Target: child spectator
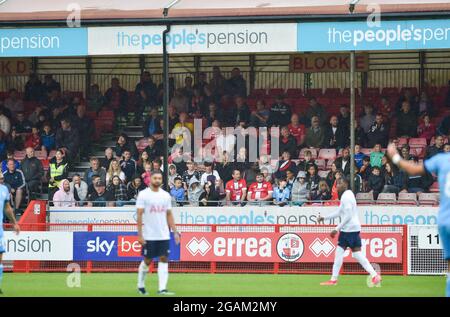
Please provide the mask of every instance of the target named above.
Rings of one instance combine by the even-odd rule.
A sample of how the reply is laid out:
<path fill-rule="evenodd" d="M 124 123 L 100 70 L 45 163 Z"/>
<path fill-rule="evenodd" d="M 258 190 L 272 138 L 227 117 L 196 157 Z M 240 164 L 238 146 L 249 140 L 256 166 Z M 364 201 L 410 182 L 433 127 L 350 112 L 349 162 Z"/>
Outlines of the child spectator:
<path fill-rule="evenodd" d="M 181 177 L 176 177 L 173 182 L 174 186 L 171 188 L 170 193 L 173 198 L 178 206 L 183 206 L 183 202 L 185 201 L 185 190 L 183 187 L 182 181 Z"/>
<path fill-rule="evenodd" d="M 363 164 L 360 169 L 359 172 L 360 177 L 361 175 L 363 191 L 367 191 L 367 184 L 369 177 L 372 173 L 372 168 L 370 164 L 370 158 L 367 156 L 366 155 L 363 159 Z"/>
<path fill-rule="evenodd" d="M 41 148 L 41 139 L 39 133 L 39 131 L 37 127 L 33 126 L 32 129 L 32 133 L 27 136 L 25 140 L 25 148 L 31 147 L 32 148 L 35 150 L 40 150 Z"/>
<path fill-rule="evenodd" d="M 151 175 L 152 165 L 150 162 L 146 162 L 144 165 L 144 171 L 141 176 L 141 179 L 142 177 L 144 183 L 147 187 L 150 185 L 150 181 Z"/>
<path fill-rule="evenodd" d="M 47 151 L 48 154 L 50 151 L 55 149 L 56 145 L 56 141 L 54 132 L 52 131 L 50 123 L 46 122 L 43 127 L 43 131 L 40 136 L 41 137 L 42 149 L 43 150 Z"/>
<path fill-rule="evenodd" d="M 294 205 L 300 206 L 304 204 L 308 199 L 309 195 L 309 191 L 307 187 L 306 177 L 306 173 L 303 171 L 299 171 L 297 175 L 297 179 L 296 180 L 293 184 L 291 194 L 291 199 Z"/>
<path fill-rule="evenodd" d="M 196 176 L 194 176 L 190 178 L 187 191 L 188 200 L 191 205 L 197 206 L 199 202 L 199 199 L 203 191 L 202 187 L 200 186 L 200 182 Z"/>
<path fill-rule="evenodd" d="M 285 206 L 289 200 L 290 198 L 290 194 L 291 194 L 289 189 L 287 186 L 287 181 L 284 179 L 279 182 L 279 185 L 274 188 L 273 195 L 273 203 L 276 205 L 281 206 Z"/>
<path fill-rule="evenodd" d="M 357 164 L 355 164 L 358 169 L 360 169 L 363 164 L 363 159 L 366 155 L 362 152 L 361 151 L 361 146 L 357 144 L 355 146 L 355 152 L 354 156 L 355 162 Z"/>
<path fill-rule="evenodd" d="M 178 175 L 176 166 L 174 164 L 170 164 L 169 167 L 169 174 L 168 178 L 169 184 L 169 188 L 173 188 L 175 184 L 174 183 L 176 178 L 180 178 L 180 175 Z"/>
<path fill-rule="evenodd" d="M 307 180 L 308 186 L 308 190 L 312 191 L 316 191 L 318 188 L 320 180 L 320 177 L 318 176 L 316 168 L 314 166 L 310 166 L 308 169 Z"/>
<path fill-rule="evenodd" d="M 375 144 L 373 151 L 370 155 L 370 165 L 373 167 L 380 167 L 381 169 L 382 163 L 382 159 L 384 155 L 384 154 L 382 151 L 381 144 Z"/>
<path fill-rule="evenodd" d="M 374 199 L 378 199 L 377 198 L 379 194 L 383 189 L 384 185 L 384 180 L 382 176 L 381 175 L 381 169 L 377 166 L 376 166 L 372 168 L 372 173 L 369 177 L 368 182 L 368 190 L 373 193 Z"/>
<path fill-rule="evenodd" d="M 327 181 L 321 180 L 318 185 L 316 190 L 312 190 L 310 196 L 311 194 L 311 200 L 314 201 L 327 201 L 331 199 L 331 192 L 329 187 L 326 182 Z"/>
<path fill-rule="evenodd" d="M 307 172 L 309 168 L 311 165 L 315 167 L 316 171 L 317 169 L 317 165 L 316 167 L 315 161 L 310 150 L 306 150 L 304 153 L 304 159 L 299 162 L 298 166 L 298 170 L 301 171 Z"/>

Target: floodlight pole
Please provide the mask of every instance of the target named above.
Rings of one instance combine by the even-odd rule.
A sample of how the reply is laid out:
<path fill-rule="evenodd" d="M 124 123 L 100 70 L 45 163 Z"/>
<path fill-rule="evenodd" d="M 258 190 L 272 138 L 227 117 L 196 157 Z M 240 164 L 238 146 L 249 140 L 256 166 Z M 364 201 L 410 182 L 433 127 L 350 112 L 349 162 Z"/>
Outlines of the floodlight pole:
<path fill-rule="evenodd" d="M 163 40 L 163 86 L 164 90 L 163 97 L 163 118 L 164 126 L 163 130 L 164 140 L 164 150 L 163 154 L 164 159 L 163 164 L 164 187 L 168 192 L 169 188 L 169 170 L 168 166 L 169 150 L 169 136 L 170 132 L 169 121 L 169 116 L 168 109 L 170 100 L 169 77 L 169 57 L 167 49 L 167 36 L 171 29 L 171 24 L 167 22 L 166 28 L 163 32 L 162 36 Z M 181 0 L 174 0 L 166 6 L 163 10 L 163 16 L 165 20 L 169 12 L 170 8 L 177 4 Z"/>

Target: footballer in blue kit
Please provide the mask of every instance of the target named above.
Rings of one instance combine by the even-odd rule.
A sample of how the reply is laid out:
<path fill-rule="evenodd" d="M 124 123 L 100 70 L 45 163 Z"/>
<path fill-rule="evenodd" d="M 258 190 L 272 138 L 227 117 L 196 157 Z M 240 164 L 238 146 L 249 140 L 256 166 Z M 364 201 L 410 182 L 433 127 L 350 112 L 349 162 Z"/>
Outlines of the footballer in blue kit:
<path fill-rule="evenodd" d="M 402 159 L 394 144 L 390 144 L 388 147 L 387 152 L 393 163 L 410 175 L 422 175 L 428 172 L 437 175 L 438 179 L 440 195 L 440 207 L 437 219 L 440 239 L 443 247 L 444 259 L 448 261 L 449 270 L 450 268 L 450 153 L 439 153 L 421 163 L 415 163 L 415 162 Z M 446 296 L 450 298 L 450 270 L 447 274 L 446 291 Z"/>
<path fill-rule="evenodd" d="M 17 234 L 21 231 L 16 221 L 13 209 L 10 204 L 10 194 L 8 188 L 4 185 L 0 183 L 0 210 L 1 208 L 0 217 L 0 295 L 2 294 L 2 290 L 3 268 L 2 259 L 3 261 L 3 255 L 6 250 L 5 250 L 3 238 L 4 238 L 3 221 L 4 213 L 6 214 L 11 224 L 13 224 L 15 230 Z M 3 174 L 0 173 L 0 181 L 4 182 L 3 181 Z"/>

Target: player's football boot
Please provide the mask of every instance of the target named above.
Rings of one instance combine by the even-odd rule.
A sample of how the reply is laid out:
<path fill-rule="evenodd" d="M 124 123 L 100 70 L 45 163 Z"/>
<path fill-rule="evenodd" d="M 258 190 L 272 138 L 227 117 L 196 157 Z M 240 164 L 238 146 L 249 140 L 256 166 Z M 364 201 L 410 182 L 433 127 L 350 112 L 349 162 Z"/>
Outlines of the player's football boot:
<path fill-rule="evenodd" d="M 333 286 L 337 285 L 337 280 L 331 280 L 324 282 L 320 283 L 321 286 Z"/>
<path fill-rule="evenodd" d="M 160 290 L 162 291 L 158 291 L 157 294 L 159 295 L 168 296 L 172 296 L 176 294 L 173 292 L 171 292 L 167 290 Z"/>
<path fill-rule="evenodd" d="M 147 296 L 145 295 L 149 295 L 146 290 L 145 288 L 138 288 L 138 290 L 139 294 Z"/>
<path fill-rule="evenodd" d="M 380 274 L 378 274 L 372 278 L 371 281 L 374 286 L 377 287 L 381 286 L 381 283 L 382 279 Z"/>

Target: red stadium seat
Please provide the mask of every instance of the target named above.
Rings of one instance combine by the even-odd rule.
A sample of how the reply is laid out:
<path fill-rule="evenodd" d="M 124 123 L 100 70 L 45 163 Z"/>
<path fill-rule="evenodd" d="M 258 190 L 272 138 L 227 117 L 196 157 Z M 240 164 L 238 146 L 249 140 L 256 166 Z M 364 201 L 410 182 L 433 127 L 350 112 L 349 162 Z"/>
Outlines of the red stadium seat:
<path fill-rule="evenodd" d="M 35 151 L 35 154 L 36 158 L 40 159 L 38 160 L 43 160 L 47 159 L 48 156 L 47 153 L 48 155 L 47 151 Z"/>
<path fill-rule="evenodd" d="M 326 97 L 317 97 L 317 102 L 322 105 L 327 106 L 330 104 L 330 98 Z"/>
<path fill-rule="evenodd" d="M 24 151 L 14 151 L 14 159 L 20 161 L 24 159 L 26 155 L 26 152 Z"/>
<path fill-rule="evenodd" d="M 262 98 L 266 96 L 266 89 L 254 89 L 251 94 L 251 96 Z"/>
<path fill-rule="evenodd" d="M 273 88 L 268 90 L 268 94 L 273 97 L 276 97 L 277 95 L 281 95 L 285 92 L 283 88 Z"/>
<path fill-rule="evenodd" d="M 365 89 L 364 93 L 366 97 L 375 96 L 379 96 L 380 94 L 380 89 L 378 88 L 368 88 L 366 89 Z"/>
<path fill-rule="evenodd" d="M 342 93 L 343 96 L 350 96 L 350 88 L 345 88 Z M 357 89 L 356 87 L 355 92 L 356 96 L 358 97 L 360 95 L 358 87 Z"/>
<path fill-rule="evenodd" d="M 408 143 L 410 147 L 425 147 L 427 146 L 427 142 L 426 138 L 411 138 L 410 140 L 409 138 L 409 143 Z"/>
<path fill-rule="evenodd" d="M 356 199 L 358 204 L 373 204 L 374 202 L 374 200 L 373 193 L 371 192 L 367 193 L 357 193 L 356 195 Z"/>
<path fill-rule="evenodd" d="M 307 94 L 307 96 L 312 97 L 312 96 L 317 97 L 321 96 L 323 95 L 323 91 L 322 88 L 314 88 L 312 89 L 308 89 Z"/>
<path fill-rule="evenodd" d="M 413 205 L 417 205 L 417 194 L 413 193 L 399 193 L 398 198 L 398 203 L 400 204 Z"/>
<path fill-rule="evenodd" d="M 373 149 L 371 148 L 361 148 L 361 152 L 368 156 L 370 156 L 370 155 L 373 151 Z"/>
<path fill-rule="evenodd" d="M 287 89 L 286 93 L 286 97 L 291 98 L 301 97 L 303 94 L 302 89 L 298 88 L 289 88 L 291 89 Z"/>
<path fill-rule="evenodd" d="M 424 158 L 426 153 L 426 147 L 411 147 L 410 150 L 410 155 L 416 156 L 416 157 L 420 158 Z"/>
<path fill-rule="evenodd" d="M 334 149 L 320 149 L 318 155 L 318 159 L 331 160 L 335 160 L 337 156 L 336 155 L 336 150 Z"/>
<path fill-rule="evenodd" d="M 394 193 L 380 193 L 378 196 L 376 203 L 379 204 L 395 204 L 397 200 L 396 198 L 396 194 Z"/>
<path fill-rule="evenodd" d="M 329 170 L 319 170 L 318 172 L 318 176 L 322 178 L 326 178 L 328 176 Z"/>
<path fill-rule="evenodd" d="M 107 118 L 114 119 L 114 112 L 112 111 L 108 111 L 104 110 L 106 111 L 100 111 L 98 117 L 103 119 Z"/>
<path fill-rule="evenodd" d="M 306 151 L 310 151 L 312 155 L 312 158 L 317 158 L 318 154 L 318 150 L 314 148 L 302 148 L 299 154 L 299 158 L 304 160 L 305 154 Z"/>
<path fill-rule="evenodd" d="M 335 160 L 331 159 L 330 158 L 327 162 L 326 168 L 329 169 L 331 169 L 331 167 Z"/>
<path fill-rule="evenodd" d="M 399 92 L 398 88 L 394 87 L 386 87 L 382 89 L 381 95 L 385 96 L 398 95 L 399 93 Z"/>
<path fill-rule="evenodd" d="M 325 91 L 324 95 L 328 97 L 336 97 L 341 96 L 341 89 L 337 88 L 327 88 Z"/>
<path fill-rule="evenodd" d="M 436 193 L 420 193 L 418 199 L 420 205 L 437 205 L 439 202 L 438 194 Z"/>
<path fill-rule="evenodd" d="M 418 89 L 415 87 L 403 87 L 402 89 L 401 87 L 400 94 L 403 95 L 407 89 L 408 90 L 409 90 L 413 96 L 417 96 L 418 94 Z"/>
<path fill-rule="evenodd" d="M 325 160 L 321 159 L 316 159 L 315 162 L 319 170 L 325 170 L 326 168 L 326 164 Z"/>
<path fill-rule="evenodd" d="M 400 147 L 404 145 L 408 144 L 408 138 L 401 137 L 399 138 L 398 139 L 398 146 Z"/>

